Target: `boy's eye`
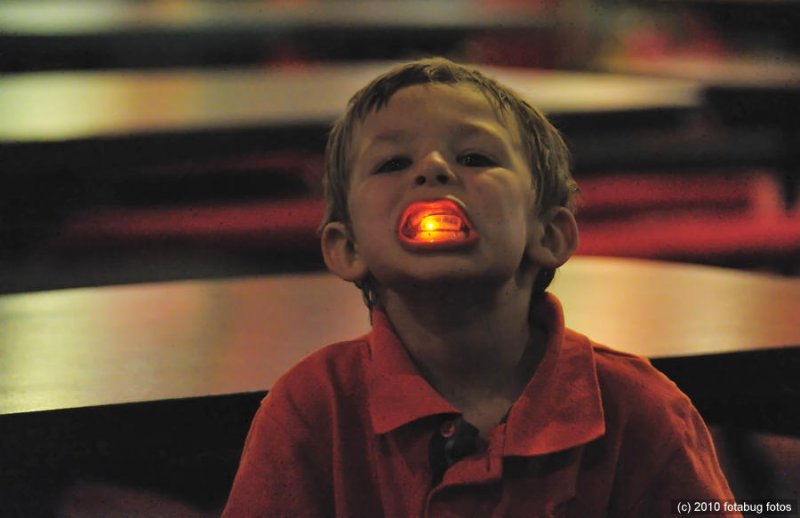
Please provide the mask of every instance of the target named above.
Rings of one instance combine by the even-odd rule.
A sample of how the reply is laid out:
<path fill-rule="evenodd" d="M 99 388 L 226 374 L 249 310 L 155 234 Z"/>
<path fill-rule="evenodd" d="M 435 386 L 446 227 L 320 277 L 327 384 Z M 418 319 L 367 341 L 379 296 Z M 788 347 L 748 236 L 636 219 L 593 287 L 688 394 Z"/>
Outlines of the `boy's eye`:
<path fill-rule="evenodd" d="M 458 159 L 459 163 L 465 166 L 470 167 L 489 167 L 497 165 L 494 160 L 482 154 L 478 153 L 471 153 L 460 156 Z"/>
<path fill-rule="evenodd" d="M 377 173 L 381 173 L 390 172 L 401 170 L 406 168 L 410 166 L 411 160 L 406 158 L 400 157 L 394 157 L 382 163 L 376 170 Z"/>

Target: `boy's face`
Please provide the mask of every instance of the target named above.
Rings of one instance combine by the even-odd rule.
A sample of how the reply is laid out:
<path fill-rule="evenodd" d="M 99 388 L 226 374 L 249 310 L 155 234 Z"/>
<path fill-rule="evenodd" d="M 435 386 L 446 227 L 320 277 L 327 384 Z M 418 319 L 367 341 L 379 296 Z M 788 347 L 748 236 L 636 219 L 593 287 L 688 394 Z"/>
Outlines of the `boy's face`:
<path fill-rule="evenodd" d="M 541 226 L 538 222 L 531 176 L 514 118 L 500 116 L 478 90 L 467 85 L 428 84 L 407 87 L 398 91 L 385 107 L 371 113 L 354 131 L 350 156 L 351 172 L 348 202 L 352 233 L 351 238 L 352 253 L 365 274 L 369 271 L 380 285 L 389 288 L 403 286 L 410 281 L 421 282 L 445 280 L 490 279 L 505 281 L 518 271 L 531 242 L 540 238 Z M 429 212 L 435 217 L 424 219 Z"/>

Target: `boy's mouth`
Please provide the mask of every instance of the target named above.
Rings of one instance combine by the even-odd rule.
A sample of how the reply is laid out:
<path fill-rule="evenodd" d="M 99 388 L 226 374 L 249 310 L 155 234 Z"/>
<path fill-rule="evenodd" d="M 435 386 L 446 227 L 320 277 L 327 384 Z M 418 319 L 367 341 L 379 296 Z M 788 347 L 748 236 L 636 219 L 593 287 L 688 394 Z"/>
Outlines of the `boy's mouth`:
<path fill-rule="evenodd" d="M 408 206 L 401 216 L 398 231 L 400 242 L 411 248 L 433 248 L 437 249 L 457 247 L 473 243 L 478 236 L 460 204 L 449 198 L 439 200 L 416 202 Z"/>

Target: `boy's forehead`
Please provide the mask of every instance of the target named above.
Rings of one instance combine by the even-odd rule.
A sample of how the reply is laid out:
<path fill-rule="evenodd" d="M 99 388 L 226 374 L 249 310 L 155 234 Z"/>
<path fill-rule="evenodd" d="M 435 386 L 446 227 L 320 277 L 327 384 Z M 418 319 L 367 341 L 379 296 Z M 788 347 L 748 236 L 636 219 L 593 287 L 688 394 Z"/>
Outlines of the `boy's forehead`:
<path fill-rule="evenodd" d="M 405 86 L 392 93 L 386 100 L 384 104 L 377 106 L 365 114 L 361 122 L 365 121 L 369 118 L 386 110 L 399 102 L 403 102 L 407 104 L 436 105 L 443 99 L 465 110 L 473 111 L 487 109 L 496 114 L 499 122 L 506 124 L 500 109 L 491 103 L 487 95 L 476 86 L 465 83 L 424 83 Z M 433 100 L 434 96 L 437 100 Z"/>
<path fill-rule="evenodd" d="M 519 147 L 521 138 L 519 127 L 515 118 L 508 110 L 503 110 L 475 85 L 464 83 L 449 84 L 445 83 L 425 83 L 406 86 L 393 93 L 383 105 L 373 108 L 360 119 L 356 118 L 353 125 L 350 142 L 352 148 L 364 143 L 364 138 L 374 137 L 372 130 L 379 130 L 383 136 L 391 136 L 391 127 L 401 127 L 403 123 L 411 119 L 415 107 L 419 105 L 421 114 L 426 118 L 446 117 L 454 112 L 458 114 L 482 116 L 487 113 L 492 114 L 492 119 L 507 132 L 515 146 Z M 395 108 L 401 111 L 401 117 L 397 117 L 398 113 L 392 113 L 393 117 L 386 117 L 388 111 L 396 112 Z M 434 99 L 447 99 L 447 108 Z M 464 124 L 461 130 L 465 133 L 470 133 L 468 124 Z M 398 100 L 403 106 L 398 108 Z"/>

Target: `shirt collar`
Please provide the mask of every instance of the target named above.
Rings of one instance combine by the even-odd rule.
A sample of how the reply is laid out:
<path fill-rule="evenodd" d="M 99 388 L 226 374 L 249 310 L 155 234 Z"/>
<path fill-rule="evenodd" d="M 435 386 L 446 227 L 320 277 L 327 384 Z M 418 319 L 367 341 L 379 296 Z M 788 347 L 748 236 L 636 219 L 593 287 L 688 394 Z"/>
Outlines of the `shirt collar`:
<path fill-rule="evenodd" d="M 523 393 L 510 410 L 505 426 L 504 455 L 536 455 L 565 449 L 588 442 L 602 435 L 605 430 L 602 406 L 596 372 L 590 344 L 586 338 L 565 329 L 561 305 L 553 295 L 548 294 L 543 301 L 532 308 L 532 323 L 547 326 L 548 336 L 545 353 L 535 373 Z M 461 413 L 431 387 L 419 372 L 395 333 L 387 316 L 382 310 L 375 308 L 372 312 L 372 329 L 368 336 L 371 358 L 368 377 L 368 394 L 369 410 L 373 427 L 376 433 L 383 434 L 420 418 L 440 414 L 456 414 Z"/>
<path fill-rule="evenodd" d="M 410 422 L 427 416 L 448 413 L 460 413 L 457 409 L 443 398 L 421 375 L 393 330 L 386 314 L 378 308 L 372 308 L 372 329 L 368 336 L 371 358 L 368 386 L 369 411 L 375 433 L 383 434 Z"/>
<path fill-rule="evenodd" d="M 591 345 L 588 339 L 565 328 L 562 307 L 556 297 L 548 293 L 544 300 L 532 308 L 531 317 L 533 322 L 548 325 L 548 339 L 544 355 L 536 371 L 520 397 L 511 408 L 506 422 L 505 455 L 538 455 L 566 449 L 589 442 L 605 434 L 605 422 L 598 380 Z"/>

